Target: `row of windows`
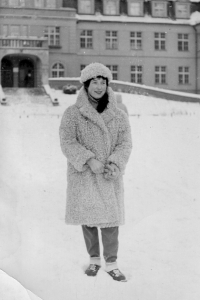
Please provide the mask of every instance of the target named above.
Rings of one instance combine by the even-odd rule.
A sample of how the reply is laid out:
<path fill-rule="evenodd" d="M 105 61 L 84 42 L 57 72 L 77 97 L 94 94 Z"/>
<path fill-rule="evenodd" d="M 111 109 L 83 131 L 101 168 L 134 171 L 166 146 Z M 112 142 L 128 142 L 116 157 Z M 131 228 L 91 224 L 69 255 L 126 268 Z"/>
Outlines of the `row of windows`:
<path fill-rule="evenodd" d="M 105 31 L 105 45 L 106 49 L 115 50 L 119 49 L 118 48 L 118 32 L 116 31 Z M 83 30 L 80 34 L 80 48 L 89 49 L 93 49 L 93 31 L 91 30 Z M 130 32 L 130 49 L 133 50 L 142 50 L 143 39 L 142 36 L 142 32 Z M 154 33 L 154 46 L 155 50 L 166 50 L 166 40 L 167 34 L 164 32 L 158 32 Z M 178 51 L 189 51 L 189 34 L 178 33 L 177 37 L 178 45 Z"/>
<path fill-rule="evenodd" d="M 60 46 L 60 27 L 49 26 L 44 28 L 44 35 L 48 40 L 48 44 L 51 46 Z M 20 36 L 20 35 L 24 36 L 28 36 L 28 26 L 24 25 L 20 26 L 21 25 L 3 25 L 3 36 Z M 93 30 L 82 30 L 80 34 L 80 48 L 85 49 L 93 49 Z M 113 50 L 118 50 L 118 31 L 105 31 L 105 45 L 106 49 Z M 130 34 L 130 50 L 142 50 L 143 43 L 143 39 L 142 32 L 138 31 L 131 31 Z M 155 50 L 166 50 L 166 44 L 167 34 L 164 32 L 154 32 L 154 46 Z M 178 51 L 189 51 L 189 34 L 182 33 L 178 33 L 177 37 L 178 45 Z"/>
<path fill-rule="evenodd" d="M 129 16 L 144 16 L 145 10 L 145 6 L 150 6 L 151 13 L 153 17 L 169 17 L 170 11 L 174 11 L 173 14 L 178 18 L 189 18 L 190 14 L 190 3 L 186 1 L 173 3 L 171 0 L 168 4 L 168 1 L 156 0 L 148 1 L 140 0 L 127 0 L 127 12 Z M 121 4 L 119 0 L 102 0 L 103 4 L 103 11 L 102 11 L 104 15 L 120 15 L 120 6 Z M 95 0 L 78 0 L 78 14 L 94 14 L 96 10 L 95 7 Z"/>
<path fill-rule="evenodd" d="M 175 14 L 176 18 L 189 18 L 190 14 L 190 3 L 186 2 L 187 1 L 173 3 L 171 0 L 169 5 L 166 1 L 159 0 L 159 1 L 154 0 L 149 3 L 151 3 L 151 9 L 153 17 L 167 17 L 170 9 L 170 7 L 174 6 Z M 0 0 L 0 4 L 3 6 L 14 7 L 25 7 L 46 8 L 56 8 L 56 0 Z M 150 1 L 139 0 L 141 1 L 135 0 L 127 0 L 127 7 L 128 15 L 133 16 L 143 16 L 145 11 L 144 7 L 146 2 Z M 120 0 L 102 0 L 103 4 L 103 13 L 106 15 L 120 15 Z M 83 14 L 95 14 L 95 0 L 78 0 L 78 13 Z"/>
<path fill-rule="evenodd" d="M 56 8 L 56 0 L 31 0 L 31 2 L 28 0 L 1 0 L 1 5 L 7 7 L 30 7 L 30 3 L 31 3 L 31 7 L 40 8 Z"/>
<path fill-rule="evenodd" d="M 142 84 L 143 82 L 143 66 L 141 65 L 132 65 L 130 68 L 130 81 L 134 83 Z M 167 84 L 167 67 L 165 66 L 155 66 L 154 75 L 155 80 L 155 84 Z M 178 69 L 178 83 L 181 84 L 189 84 L 189 67 L 187 66 L 179 66 Z M 64 77 L 65 75 L 65 70 L 64 66 L 60 63 L 57 63 L 53 65 L 51 72 L 52 77 L 55 78 L 60 77 Z M 113 77 L 114 80 L 118 80 L 118 66 L 116 65 L 107 65 L 107 67 L 111 70 Z M 87 65 L 81 65 L 80 70 L 82 70 Z"/>
<path fill-rule="evenodd" d="M 26 37 L 29 35 L 28 32 L 28 25 L 3 25 L 3 36 L 21 36 Z M 60 27 L 48 26 L 44 28 L 44 37 L 47 37 L 48 41 L 48 44 L 51 45 L 59 46 L 60 44 Z"/>

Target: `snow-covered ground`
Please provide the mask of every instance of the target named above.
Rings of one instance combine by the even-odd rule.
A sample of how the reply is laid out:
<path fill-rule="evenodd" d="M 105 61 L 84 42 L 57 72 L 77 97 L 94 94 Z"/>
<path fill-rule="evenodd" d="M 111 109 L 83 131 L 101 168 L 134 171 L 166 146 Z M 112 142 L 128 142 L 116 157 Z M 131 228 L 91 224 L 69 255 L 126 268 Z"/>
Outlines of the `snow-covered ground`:
<path fill-rule="evenodd" d="M 129 279 L 127 283 L 119 283 L 112 280 L 104 271 L 104 264 L 96 278 L 88 278 L 84 273 L 88 260 L 80 226 L 68 226 L 64 224 L 66 177 L 66 161 L 60 149 L 58 130 L 62 115 L 66 107 L 74 102 L 77 95 L 65 95 L 60 91 L 56 91 L 61 105 L 55 107 L 29 103 L 13 104 L 0 107 L 0 268 L 10 276 L 16 279 L 22 286 L 31 291 L 29 295 L 31 300 L 31 292 L 44 300 L 122 300 L 199 300 L 200 294 L 200 184 L 200 104 L 182 103 L 123 93 L 123 101 L 129 110 L 133 141 L 133 151 L 124 177 L 125 189 L 126 225 L 120 228 L 119 266 Z M 5 280 L 5 273 L 0 273 L 0 300 L 21 300 L 20 296 L 9 291 L 13 289 L 12 278 Z"/>

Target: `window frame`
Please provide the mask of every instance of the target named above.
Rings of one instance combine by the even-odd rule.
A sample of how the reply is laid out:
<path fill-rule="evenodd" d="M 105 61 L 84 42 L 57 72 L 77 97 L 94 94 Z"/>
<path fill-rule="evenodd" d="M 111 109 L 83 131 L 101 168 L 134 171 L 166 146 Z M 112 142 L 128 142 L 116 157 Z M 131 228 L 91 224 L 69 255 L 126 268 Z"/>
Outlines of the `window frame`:
<path fill-rule="evenodd" d="M 78 13 L 81 14 L 85 14 L 87 15 L 94 14 L 94 0 L 78 0 Z M 86 12 L 83 8 L 84 7 L 85 9 L 86 7 L 86 5 L 84 5 L 83 4 L 84 2 L 88 2 L 89 3 L 90 1 L 90 9 L 88 12 L 86 9 Z M 82 5 L 84 6 L 82 8 Z"/>
<path fill-rule="evenodd" d="M 48 45 L 51 47 L 60 47 L 60 27 L 58 26 L 45 26 L 44 31 L 44 37 L 47 37 L 48 39 Z M 54 32 L 51 32 L 52 29 L 54 29 Z M 58 32 L 55 31 L 58 30 Z M 53 44 L 52 42 L 53 40 Z"/>
<path fill-rule="evenodd" d="M 178 84 L 181 85 L 189 85 L 190 83 L 190 70 L 189 66 L 179 66 L 178 69 Z"/>
<path fill-rule="evenodd" d="M 22 34 L 20 35 L 27 37 L 28 37 L 28 28 L 29 30 L 28 25 L 24 25 L 26 24 L 22 25 L 21 32 L 22 30 Z"/>
<path fill-rule="evenodd" d="M 44 1 L 46 2 L 45 5 L 46 3 L 45 7 L 48 9 L 55 9 L 57 7 L 56 0 L 49 0 Z M 53 3 L 51 2 L 53 1 Z"/>
<path fill-rule="evenodd" d="M 11 24 L 10 27 L 10 36 L 15 37 L 17 37 L 21 35 L 21 25 L 15 24 Z M 18 30 L 15 30 L 16 29 Z"/>
<path fill-rule="evenodd" d="M 152 17 L 165 18 L 167 17 L 167 1 L 152 1 L 151 4 L 152 13 Z M 163 12 L 162 14 L 156 13 L 156 5 L 163 5 L 164 7 Z"/>
<path fill-rule="evenodd" d="M 103 0 L 103 14 L 106 15 L 110 15 L 115 16 L 113 15 L 118 15 L 120 14 L 119 7 L 119 0 Z M 107 11 L 108 7 L 109 4 L 110 6 L 111 2 L 114 6 L 113 7 L 115 11 L 113 13 L 111 10 Z"/>
<path fill-rule="evenodd" d="M 80 71 L 82 71 L 86 66 L 86 64 L 81 64 L 80 67 Z"/>
<path fill-rule="evenodd" d="M 9 28 L 8 24 L 3 24 L 2 29 L 2 35 L 5 36 L 9 36 Z"/>
<path fill-rule="evenodd" d="M 93 30 L 89 29 L 83 29 L 80 33 L 80 49 L 93 49 Z M 91 32 L 91 35 L 87 34 L 90 32 Z M 82 35 L 82 33 L 85 33 L 85 35 Z"/>
<path fill-rule="evenodd" d="M 185 19 L 189 19 L 190 17 L 190 3 L 186 2 L 176 2 L 175 5 L 175 14 L 176 18 Z M 179 11 L 179 7 L 178 9 L 179 5 L 180 7 L 182 6 L 185 5 L 187 6 L 187 10 L 185 14 L 185 15 L 180 13 Z"/>
<path fill-rule="evenodd" d="M 133 50 L 142 50 L 142 32 L 140 31 L 131 31 L 130 34 L 130 49 Z M 139 35 L 141 36 L 138 36 Z"/>
<path fill-rule="evenodd" d="M 166 33 L 164 32 L 154 32 L 154 50 L 159 51 L 166 51 Z M 163 35 L 165 36 L 162 36 Z"/>
<path fill-rule="evenodd" d="M 18 7 L 19 5 L 19 1 L 17 0 L 8 0 L 8 6 L 11 7 Z"/>
<path fill-rule="evenodd" d="M 57 62 L 53 64 L 51 68 L 51 72 L 52 78 L 58 78 L 65 77 L 65 70 L 64 66 L 61 62 Z M 59 67 L 62 66 L 62 68 L 53 68 L 58 65 L 59 65 Z M 53 72 L 54 72 L 58 75 L 60 75 L 58 76 L 54 76 Z M 64 76 L 61 76 L 60 77 L 61 72 L 63 72 L 63 73 L 62 75 Z"/>
<path fill-rule="evenodd" d="M 43 8 L 44 8 L 44 0 L 34 0 L 34 7 L 38 9 Z"/>
<path fill-rule="evenodd" d="M 113 80 L 118 80 L 118 65 L 106 65 L 107 68 L 109 68 L 112 74 Z"/>
<path fill-rule="evenodd" d="M 1 6 L 4 7 L 2 6 L 9 7 L 14 7 L 12 8 L 21 7 L 25 7 L 26 5 L 26 0 L 1 0 Z"/>
<path fill-rule="evenodd" d="M 130 69 L 130 73 L 131 77 L 130 79 L 132 83 L 142 84 L 143 82 L 143 66 L 141 65 L 131 65 Z M 135 77 L 135 79 L 132 78 Z"/>
<path fill-rule="evenodd" d="M 140 0 L 140 1 L 131 0 L 127 0 L 128 4 L 128 15 L 131 16 L 144 16 L 144 1 Z M 132 12 L 132 7 L 130 7 L 134 4 L 138 4 L 139 5 L 139 9 L 141 11 L 137 14 Z"/>
<path fill-rule="evenodd" d="M 189 34 L 187 33 L 178 33 L 177 39 L 178 41 L 178 51 L 181 52 L 188 52 L 189 50 Z"/>
<path fill-rule="evenodd" d="M 118 50 L 118 31 L 114 30 L 106 30 L 105 33 L 105 42 L 106 50 Z M 110 35 L 107 34 L 110 33 Z M 115 35 L 116 33 L 116 37 Z"/>
<path fill-rule="evenodd" d="M 155 84 L 159 84 L 164 85 L 162 84 L 166 85 L 167 83 L 167 66 L 155 66 Z M 159 68 L 157 71 L 156 68 Z"/>

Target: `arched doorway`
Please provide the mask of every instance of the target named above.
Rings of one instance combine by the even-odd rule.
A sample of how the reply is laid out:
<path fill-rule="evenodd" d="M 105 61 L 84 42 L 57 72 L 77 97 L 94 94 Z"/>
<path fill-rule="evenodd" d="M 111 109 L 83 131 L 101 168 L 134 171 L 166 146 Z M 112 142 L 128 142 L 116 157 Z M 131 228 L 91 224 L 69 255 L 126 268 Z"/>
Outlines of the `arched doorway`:
<path fill-rule="evenodd" d="M 34 87 L 34 65 L 31 59 L 27 58 L 28 59 L 24 59 L 19 62 L 19 68 L 18 85 L 20 87 L 28 87 L 26 88 Z"/>
<path fill-rule="evenodd" d="M 25 87 L 30 88 L 39 87 L 44 84 L 48 83 L 48 63 L 46 63 L 48 56 L 44 59 L 36 55 L 30 54 L 14 53 L 16 54 L 9 54 L 3 57 L 0 61 L 1 70 L 0 77 L 0 83 L 2 87 L 25 88 Z"/>
<path fill-rule="evenodd" d="M 5 58 L 2 60 L 1 67 L 1 83 L 2 87 L 13 87 L 13 64 L 11 60 Z"/>

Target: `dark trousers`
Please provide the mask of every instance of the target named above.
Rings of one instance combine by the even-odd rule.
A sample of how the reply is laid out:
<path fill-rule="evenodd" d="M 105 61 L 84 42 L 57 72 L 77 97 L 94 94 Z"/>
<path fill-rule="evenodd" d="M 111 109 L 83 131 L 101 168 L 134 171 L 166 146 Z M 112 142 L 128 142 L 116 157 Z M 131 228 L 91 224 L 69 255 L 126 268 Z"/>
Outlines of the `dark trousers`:
<path fill-rule="evenodd" d="M 100 228 L 101 230 L 103 249 L 103 255 L 106 262 L 107 263 L 111 263 L 116 262 L 117 258 L 118 246 L 118 234 L 119 232 L 118 227 L 110 227 L 106 228 Z M 89 227 L 83 224 L 82 228 L 85 241 L 88 254 L 90 255 L 90 258 L 99 258 L 100 256 L 100 248 L 98 232 L 98 228 L 96 227 Z"/>

